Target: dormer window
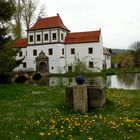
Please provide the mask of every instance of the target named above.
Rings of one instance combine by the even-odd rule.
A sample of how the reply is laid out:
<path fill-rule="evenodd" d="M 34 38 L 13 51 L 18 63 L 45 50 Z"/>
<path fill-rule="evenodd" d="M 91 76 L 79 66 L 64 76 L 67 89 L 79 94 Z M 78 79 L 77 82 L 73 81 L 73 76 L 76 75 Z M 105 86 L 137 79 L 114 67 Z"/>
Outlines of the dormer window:
<path fill-rule="evenodd" d="M 30 35 L 29 37 L 29 41 L 32 42 L 33 42 L 33 35 Z"/>
<path fill-rule="evenodd" d="M 41 40 L 41 36 L 39 35 L 37 35 L 37 41 L 40 41 Z"/>
<path fill-rule="evenodd" d="M 47 41 L 48 41 L 48 34 L 44 34 L 44 40 Z"/>
<path fill-rule="evenodd" d="M 53 33 L 52 35 L 52 39 L 55 40 L 56 40 L 56 33 Z"/>

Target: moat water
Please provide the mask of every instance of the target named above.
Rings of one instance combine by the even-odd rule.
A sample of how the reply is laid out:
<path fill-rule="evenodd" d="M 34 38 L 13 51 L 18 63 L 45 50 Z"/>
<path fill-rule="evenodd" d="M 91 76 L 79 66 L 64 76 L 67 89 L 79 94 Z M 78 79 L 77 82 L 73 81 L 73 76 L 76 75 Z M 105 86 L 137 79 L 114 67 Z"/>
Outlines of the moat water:
<path fill-rule="evenodd" d="M 123 74 L 121 75 L 114 75 L 103 77 L 99 76 L 95 77 L 90 77 L 88 78 L 87 76 L 86 80 L 86 84 L 93 85 L 97 85 L 106 86 L 108 88 L 126 89 L 140 89 L 140 74 Z M 39 85 L 54 86 L 63 86 L 63 85 L 67 86 L 71 86 L 76 84 L 75 79 L 75 77 L 70 77 L 72 78 L 66 77 L 51 77 L 47 78 L 42 78 L 41 80 L 35 81 L 26 81 L 26 83 L 31 83 L 35 85 Z"/>

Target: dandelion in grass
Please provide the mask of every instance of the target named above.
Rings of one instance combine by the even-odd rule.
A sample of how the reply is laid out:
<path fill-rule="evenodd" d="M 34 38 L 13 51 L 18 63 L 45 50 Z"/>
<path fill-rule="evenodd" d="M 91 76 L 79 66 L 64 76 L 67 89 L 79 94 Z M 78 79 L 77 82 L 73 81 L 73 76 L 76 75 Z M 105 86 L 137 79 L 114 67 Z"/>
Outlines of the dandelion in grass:
<path fill-rule="evenodd" d="M 88 140 L 93 140 L 92 137 L 88 137 Z"/>
<path fill-rule="evenodd" d="M 39 132 L 39 134 L 42 138 L 45 134 L 44 132 Z"/>

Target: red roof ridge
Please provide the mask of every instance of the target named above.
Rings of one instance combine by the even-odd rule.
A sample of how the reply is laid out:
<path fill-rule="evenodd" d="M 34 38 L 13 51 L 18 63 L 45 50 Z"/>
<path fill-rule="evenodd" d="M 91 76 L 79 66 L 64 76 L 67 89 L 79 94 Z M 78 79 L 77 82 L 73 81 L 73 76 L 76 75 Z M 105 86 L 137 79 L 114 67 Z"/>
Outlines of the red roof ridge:
<path fill-rule="evenodd" d="M 70 34 L 73 33 L 85 33 L 96 32 L 100 32 L 100 30 L 89 30 L 91 31 L 86 31 L 74 32 L 70 32 Z"/>

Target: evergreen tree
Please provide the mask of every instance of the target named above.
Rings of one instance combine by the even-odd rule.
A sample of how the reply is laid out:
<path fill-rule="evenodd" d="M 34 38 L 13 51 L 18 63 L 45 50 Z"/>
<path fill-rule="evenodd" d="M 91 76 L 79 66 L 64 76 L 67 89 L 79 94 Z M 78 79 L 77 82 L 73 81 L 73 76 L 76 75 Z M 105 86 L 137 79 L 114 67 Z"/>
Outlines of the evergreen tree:
<path fill-rule="evenodd" d="M 13 2 L 11 1 L 13 0 L 0 0 L 0 8 L 1 6 L 0 11 L 0 83 L 2 83 L 7 82 L 8 78 L 8 77 L 10 73 L 16 65 L 16 61 L 14 55 L 15 57 L 16 53 L 12 48 L 12 44 L 13 45 L 12 41 L 8 32 L 8 27 L 7 23 L 10 21 L 15 10 L 15 7 Z"/>

